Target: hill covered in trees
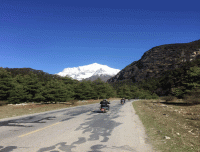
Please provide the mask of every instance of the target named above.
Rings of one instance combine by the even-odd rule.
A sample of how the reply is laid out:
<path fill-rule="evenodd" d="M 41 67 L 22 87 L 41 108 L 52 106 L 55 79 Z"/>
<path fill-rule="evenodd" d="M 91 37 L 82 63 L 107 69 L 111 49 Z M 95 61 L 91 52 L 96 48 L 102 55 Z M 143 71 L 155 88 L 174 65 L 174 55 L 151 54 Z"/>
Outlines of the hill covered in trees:
<path fill-rule="evenodd" d="M 188 102 L 193 104 L 200 103 L 200 59 L 196 59 L 192 61 L 185 62 L 178 68 L 171 70 L 164 71 L 158 76 L 152 77 L 154 78 L 145 79 L 139 82 L 133 84 L 136 84 L 138 88 L 150 91 L 152 94 L 154 93 L 160 96 L 167 96 L 172 98 L 174 97 L 178 98 L 183 99 Z"/>
<path fill-rule="evenodd" d="M 191 104 L 199 104 L 200 102 L 200 59 L 195 59 L 192 61 L 190 61 L 182 63 L 179 68 L 164 71 L 152 77 L 144 79 L 138 82 L 135 82 L 131 79 L 127 79 L 119 81 L 108 83 L 111 85 L 117 90 L 119 95 L 122 90 L 125 90 L 128 95 L 130 91 L 133 96 L 134 93 L 134 97 L 138 96 L 140 98 L 144 98 L 144 97 L 140 95 L 145 95 L 145 99 L 149 97 L 145 93 L 151 94 L 151 98 L 155 96 L 156 97 L 157 95 L 161 97 L 164 96 L 166 97 L 166 100 L 172 100 L 175 98 L 183 99 L 187 102 Z M 137 94 L 137 93 L 142 90 L 143 94 Z"/>
<path fill-rule="evenodd" d="M 132 89 L 134 85 L 137 89 L 144 90 L 152 95 L 156 94 L 160 96 L 167 96 L 185 99 L 189 102 L 196 103 L 200 103 L 200 99 L 198 99 L 200 96 L 200 40 L 199 40 L 188 43 L 170 44 L 153 47 L 153 48 L 146 52 L 144 54 L 140 60 L 134 62 L 127 66 L 123 69 L 115 76 L 106 81 L 114 87 L 120 86 L 127 85 Z"/>

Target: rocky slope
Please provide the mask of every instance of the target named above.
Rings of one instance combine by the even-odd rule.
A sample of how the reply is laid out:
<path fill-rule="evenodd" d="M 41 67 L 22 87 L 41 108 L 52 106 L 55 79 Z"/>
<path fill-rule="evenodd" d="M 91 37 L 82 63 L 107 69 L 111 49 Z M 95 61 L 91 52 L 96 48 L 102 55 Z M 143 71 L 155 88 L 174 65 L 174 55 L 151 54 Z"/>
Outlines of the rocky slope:
<path fill-rule="evenodd" d="M 94 75 L 88 78 L 82 80 L 84 80 L 89 81 L 87 80 L 93 81 L 97 80 L 99 78 L 103 81 L 105 82 L 113 76 L 109 75 L 106 75 L 100 74 L 102 75 Z"/>
<path fill-rule="evenodd" d="M 197 58 L 200 58 L 200 40 L 199 40 L 188 43 L 169 44 L 165 45 L 157 46 L 151 49 L 144 53 L 141 59 L 137 61 L 135 61 L 123 69 L 116 75 L 108 80 L 107 82 L 116 82 L 122 80 L 128 79 L 132 79 L 134 83 L 135 82 L 138 82 L 144 79 L 146 79 L 150 77 L 159 77 L 163 71 L 164 71 L 176 68 L 181 66 L 181 63 L 188 61 L 191 61 Z"/>

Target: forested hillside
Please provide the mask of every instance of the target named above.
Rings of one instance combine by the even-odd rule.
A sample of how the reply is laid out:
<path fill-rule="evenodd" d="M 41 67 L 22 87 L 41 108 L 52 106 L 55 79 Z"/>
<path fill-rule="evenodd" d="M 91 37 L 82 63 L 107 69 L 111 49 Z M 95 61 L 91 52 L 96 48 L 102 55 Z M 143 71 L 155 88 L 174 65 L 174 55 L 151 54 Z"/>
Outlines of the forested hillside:
<path fill-rule="evenodd" d="M 156 98 L 158 94 L 159 97 L 165 96 L 166 101 L 167 100 L 173 100 L 176 98 L 183 99 L 187 102 L 193 104 L 195 104 L 200 103 L 200 59 L 194 59 L 196 60 L 185 62 L 183 62 L 181 66 L 178 68 L 161 72 L 156 75 L 155 76 L 150 78 L 144 79 L 138 82 L 135 82 L 131 79 L 127 79 L 110 83 L 117 92 L 118 95 L 124 94 L 128 96 L 132 96 L 136 97 L 149 99 L 150 98 Z M 150 95 L 150 97 L 147 96 Z"/>
<path fill-rule="evenodd" d="M 138 88 L 143 88 L 144 90 L 148 90 L 152 93 L 156 93 L 160 96 L 169 96 L 173 98 L 174 97 L 182 99 L 184 99 L 188 102 L 193 103 L 200 103 L 200 59 L 197 59 L 191 62 L 186 62 L 179 68 L 177 68 L 173 70 L 169 70 L 159 74 L 163 76 L 151 78 L 142 81 L 138 83 L 137 84 Z"/>
<path fill-rule="evenodd" d="M 71 78 L 67 77 L 63 77 L 46 73 L 40 70 L 36 70 L 29 68 L 12 68 L 14 69 L 6 68 L 0 68 L 0 101 L 4 101 L 7 103 L 11 103 L 34 102 L 49 102 L 54 103 L 61 102 L 65 102 L 69 101 L 74 102 L 74 100 L 100 99 L 113 97 L 140 98 L 156 98 L 157 96 L 148 91 L 144 91 L 140 89 L 135 86 L 118 84 L 118 86 L 113 86 L 99 79 L 93 81 L 82 81 L 80 82 Z"/>

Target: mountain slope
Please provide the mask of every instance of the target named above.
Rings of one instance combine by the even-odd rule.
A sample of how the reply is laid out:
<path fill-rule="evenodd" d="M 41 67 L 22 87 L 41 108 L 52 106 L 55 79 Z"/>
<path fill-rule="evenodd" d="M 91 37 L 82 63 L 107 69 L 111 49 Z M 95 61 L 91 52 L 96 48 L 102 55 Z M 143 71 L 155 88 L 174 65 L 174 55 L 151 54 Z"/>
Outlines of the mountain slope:
<path fill-rule="evenodd" d="M 105 75 L 106 77 L 106 75 L 113 76 L 117 74 L 120 70 L 118 69 L 111 68 L 106 65 L 102 65 L 97 63 L 92 63 L 94 64 L 91 64 L 83 66 L 76 67 L 70 68 L 66 68 L 61 72 L 57 73 L 57 75 L 63 76 L 67 76 L 65 75 L 72 77 L 74 79 L 76 79 L 80 81 L 81 80 L 89 78 L 93 76 L 101 76 Z"/>
<path fill-rule="evenodd" d="M 170 44 L 165 45 L 157 46 L 145 52 L 141 59 L 137 61 L 135 61 L 123 69 L 116 75 L 108 80 L 109 84 L 111 82 L 116 82 L 121 80 L 130 79 L 134 81 L 132 82 L 138 82 L 144 79 L 146 79 L 152 77 L 159 77 L 161 72 L 172 69 L 174 69 L 181 66 L 183 62 L 190 61 L 200 57 L 200 40 L 199 40 L 188 43 Z"/>
<path fill-rule="evenodd" d="M 102 81 L 106 82 L 108 82 L 106 81 L 112 77 L 113 76 L 109 75 L 103 74 L 105 75 L 101 74 L 103 75 L 94 75 L 88 78 L 82 80 L 84 80 L 89 81 L 87 80 L 93 81 L 97 80 L 99 77 Z"/>

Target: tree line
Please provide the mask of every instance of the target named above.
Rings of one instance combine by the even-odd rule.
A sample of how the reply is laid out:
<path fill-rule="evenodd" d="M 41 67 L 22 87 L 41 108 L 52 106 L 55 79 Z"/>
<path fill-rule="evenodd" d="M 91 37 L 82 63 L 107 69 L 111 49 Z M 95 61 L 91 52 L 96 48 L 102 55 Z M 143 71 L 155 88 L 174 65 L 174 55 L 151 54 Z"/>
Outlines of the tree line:
<path fill-rule="evenodd" d="M 5 101 L 8 103 L 13 103 L 13 104 L 25 102 L 38 102 L 51 103 L 64 102 L 78 100 L 101 99 L 115 97 L 123 98 L 121 97 L 130 98 L 151 98 L 151 92 L 146 91 L 144 90 L 142 94 L 140 89 L 133 85 L 128 85 L 124 83 L 118 84 L 114 86 L 105 82 L 100 79 L 93 81 L 82 81 L 80 82 L 69 77 L 63 77 L 46 73 L 40 70 L 36 70 L 29 68 L 0 68 L 0 101 Z M 152 96 L 153 97 L 157 96 Z"/>
<path fill-rule="evenodd" d="M 139 87 L 137 83 L 132 83 L 134 82 L 130 79 L 125 79 L 127 80 L 123 80 L 116 82 L 110 83 L 116 91 L 118 96 L 119 97 L 123 97 L 127 99 L 158 99 L 158 95 L 155 93 L 150 91 L 150 90 L 142 88 L 144 87 Z"/>

